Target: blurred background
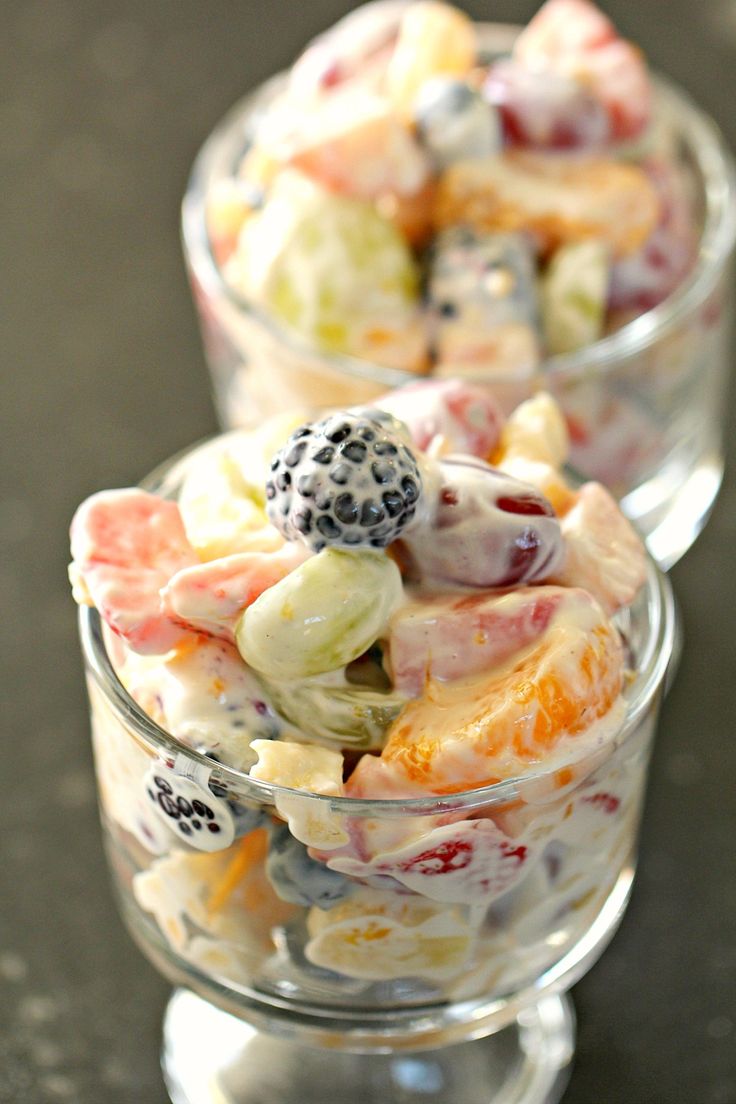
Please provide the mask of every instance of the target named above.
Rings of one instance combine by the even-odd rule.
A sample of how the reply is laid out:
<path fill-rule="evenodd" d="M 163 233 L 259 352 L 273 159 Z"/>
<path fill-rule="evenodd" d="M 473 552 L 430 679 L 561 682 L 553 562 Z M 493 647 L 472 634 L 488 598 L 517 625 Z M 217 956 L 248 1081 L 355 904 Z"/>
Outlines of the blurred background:
<path fill-rule="evenodd" d="M 114 910 L 99 838 L 85 704 L 73 606 L 66 581 L 68 522 L 78 501 L 97 488 L 132 484 L 166 456 L 217 429 L 179 246 L 178 209 L 191 160 L 214 123 L 240 94 L 292 60 L 303 42 L 354 6 L 347 0 L 206 0 L 28 0 L 3 0 L 0 10 L 0 226 L 2 230 L 2 369 L 0 373 L 0 612 L 3 617 L 0 854 L 0 1098 L 1 1104 L 165 1104 L 158 1062 L 161 1016 L 169 989 L 130 942 Z M 729 1104 L 736 1101 L 736 742 L 734 738 L 736 484 L 734 435 L 730 433 L 730 467 L 715 514 L 695 547 L 673 573 L 685 624 L 685 653 L 677 681 L 665 705 L 643 830 L 641 865 L 631 906 L 610 950 L 574 991 L 579 1017 L 579 1050 L 565 1104 Z M 736 148 L 736 2 L 732 0 L 609 0 L 604 7 L 626 36 L 639 42 L 655 67 L 673 76 L 713 115 Z M 476 18 L 524 22 L 538 6 L 533 0 L 466 1 L 463 6 Z"/>

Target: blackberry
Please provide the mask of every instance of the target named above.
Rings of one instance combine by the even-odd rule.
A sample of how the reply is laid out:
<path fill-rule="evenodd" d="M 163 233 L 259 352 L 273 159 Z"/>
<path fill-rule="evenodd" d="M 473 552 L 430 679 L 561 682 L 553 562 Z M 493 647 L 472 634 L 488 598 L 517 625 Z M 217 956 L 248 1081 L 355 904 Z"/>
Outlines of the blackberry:
<path fill-rule="evenodd" d="M 270 835 L 268 855 L 265 866 L 266 874 L 277 896 L 285 901 L 305 906 L 317 905 L 322 909 L 328 909 L 349 895 L 353 889 L 353 882 L 344 875 L 334 871 L 309 856 L 306 846 L 292 836 L 288 826 L 283 824 L 275 826 Z"/>
<path fill-rule="evenodd" d="M 462 80 L 449 76 L 438 76 L 424 82 L 414 105 L 414 120 L 419 140 L 428 152 L 438 169 L 445 169 L 457 161 L 487 157 L 497 153 L 502 144 L 498 114 L 484 98 L 481 92 Z"/>
<path fill-rule="evenodd" d="M 368 408 L 357 411 L 336 412 L 323 420 L 296 430 L 274 458 L 266 485 L 267 511 L 270 520 L 288 540 L 301 540 L 316 553 L 328 545 L 343 548 L 382 548 L 397 539 L 415 513 L 422 491 L 422 479 L 417 459 L 407 443 L 408 437 L 402 423 L 384 412 Z"/>

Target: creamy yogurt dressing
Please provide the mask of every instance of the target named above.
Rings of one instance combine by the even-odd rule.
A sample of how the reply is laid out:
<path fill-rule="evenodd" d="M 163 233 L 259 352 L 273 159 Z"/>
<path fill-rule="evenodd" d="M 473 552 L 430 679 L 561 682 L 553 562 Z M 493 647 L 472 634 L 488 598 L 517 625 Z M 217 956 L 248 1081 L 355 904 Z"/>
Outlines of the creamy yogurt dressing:
<path fill-rule="evenodd" d="M 116 670 L 124 686 L 143 709 L 177 739 L 237 769 L 248 770 L 257 759 L 249 744 L 254 739 L 271 739 L 294 735 L 290 727 L 279 717 L 263 694 L 261 686 L 242 661 L 236 649 L 224 640 L 203 637 L 194 639 L 178 651 L 163 657 L 143 657 L 126 648 L 124 662 Z"/>

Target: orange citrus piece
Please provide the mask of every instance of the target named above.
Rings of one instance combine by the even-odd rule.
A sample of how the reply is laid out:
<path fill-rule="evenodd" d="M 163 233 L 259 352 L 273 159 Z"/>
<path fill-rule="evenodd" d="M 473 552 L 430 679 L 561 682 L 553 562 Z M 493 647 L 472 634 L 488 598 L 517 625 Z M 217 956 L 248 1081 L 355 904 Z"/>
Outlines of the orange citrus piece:
<path fill-rule="evenodd" d="M 408 702 L 390 729 L 380 759 L 364 757 L 346 786 L 346 792 L 379 796 L 382 790 L 431 793 L 444 794 L 482 787 L 520 774 L 554 754 L 566 738 L 579 738 L 615 709 L 623 681 L 623 651 L 619 636 L 592 597 L 579 590 L 577 608 L 554 620 L 541 638 L 510 661 L 479 677 L 444 683 L 430 679 L 421 698 Z"/>
<path fill-rule="evenodd" d="M 528 232 L 534 235 L 546 254 L 568 242 L 594 238 L 608 243 L 616 257 L 636 252 L 655 228 L 659 215 L 659 204 L 653 186 L 639 167 L 601 158 L 572 159 L 561 156 L 511 152 L 504 155 L 459 162 L 446 171 L 440 179 L 436 194 L 434 220 L 438 230 L 461 221 L 483 231 Z"/>
<path fill-rule="evenodd" d="M 235 853 L 222 876 L 213 888 L 207 907 L 210 914 L 219 911 L 227 902 L 252 867 L 265 859 L 268 849 L 268 836 L 265 828 L 258 828 L 242 838 L 234 849 Z"/>

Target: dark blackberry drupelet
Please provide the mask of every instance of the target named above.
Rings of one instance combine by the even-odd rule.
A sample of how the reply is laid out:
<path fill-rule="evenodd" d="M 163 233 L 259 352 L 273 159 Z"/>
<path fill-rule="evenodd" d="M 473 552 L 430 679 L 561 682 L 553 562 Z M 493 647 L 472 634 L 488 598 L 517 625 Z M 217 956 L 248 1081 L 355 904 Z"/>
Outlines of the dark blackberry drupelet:
<path fill-rule="evenodd" d="M 266 874 L 277 896 L 285 901 L 305 906 L 316 904 L 323 909 L 328 909 L 351 894 L 354 887 L 352 880 L 310 857 L 305 845 L 293 837 L 287 825 L 281 823 L 272 829 L 269 840 L 269 851 L 265 866 Z"/>
<path fill-rule="evenodd" d="M 369 408 L 354 412 L 336 412 L 320 422 L 304 426 L 295 431 L 274 458 L 266 485 L 267 511 L 270 520 L 287 540 L 300 540 L 316 553 L 327 546 L 346 548 L 382 548 L 398 538 L 414 515 L 422 490 L 422 479 L 416 457 L 407 444 L 408 434 L 401 423 L 380 411 Z"/>

